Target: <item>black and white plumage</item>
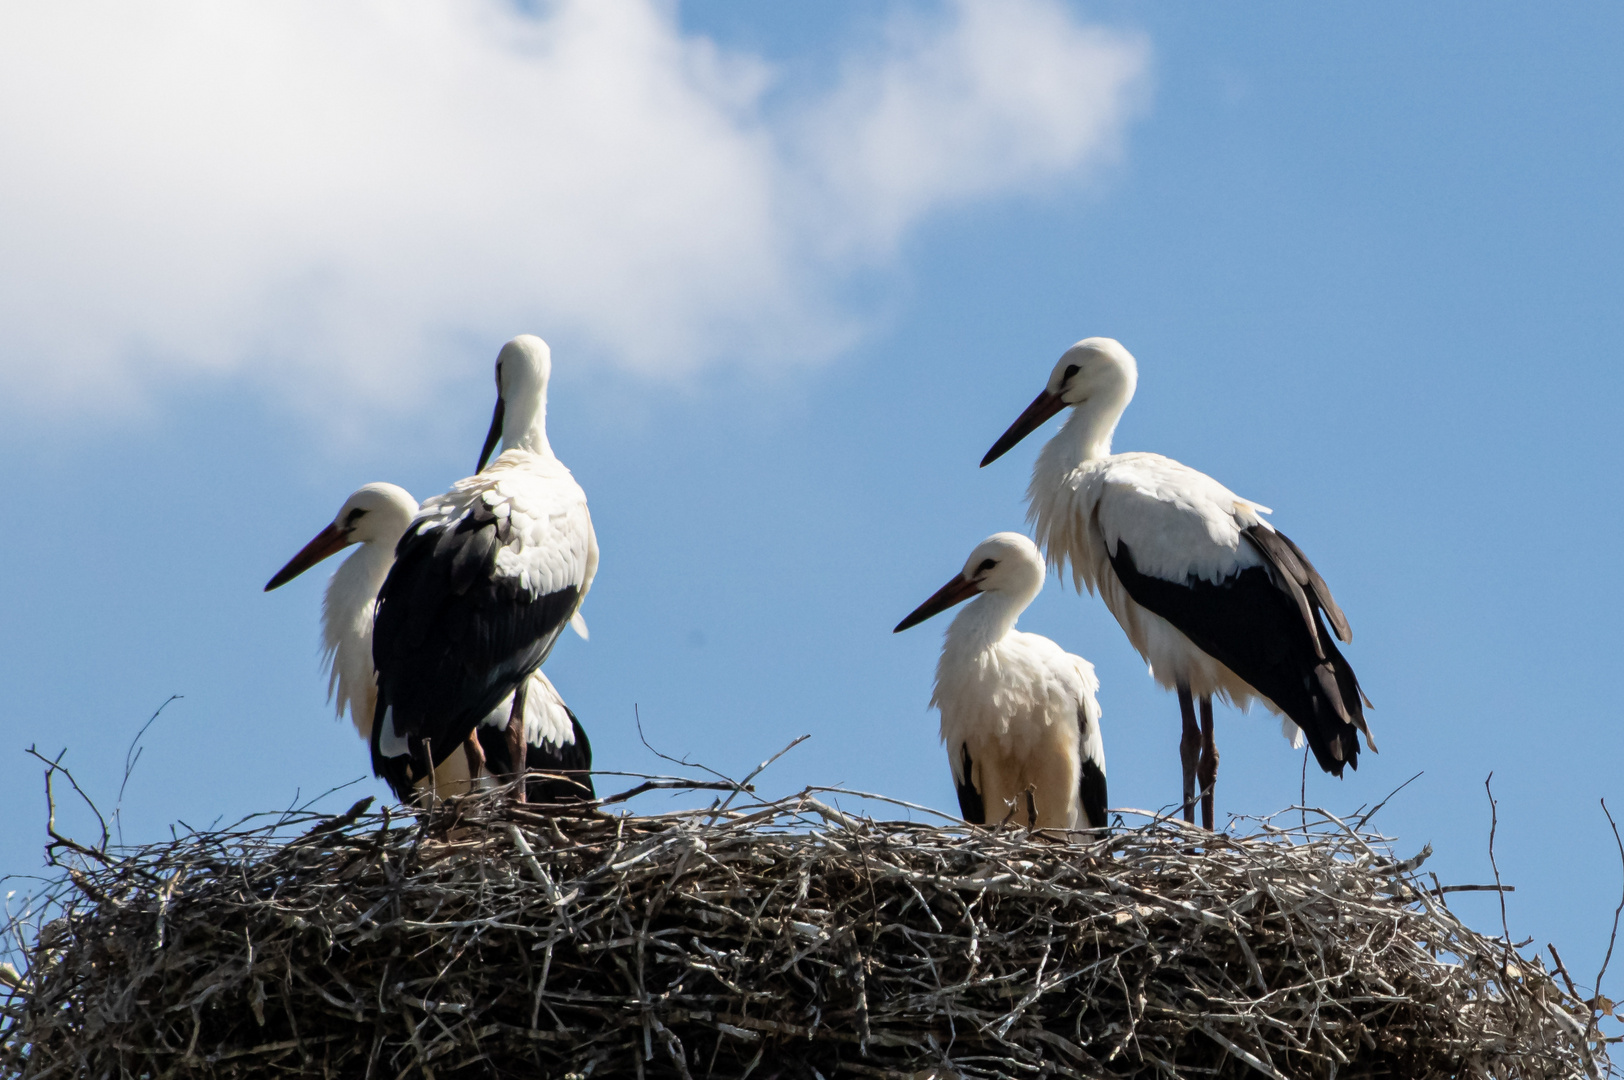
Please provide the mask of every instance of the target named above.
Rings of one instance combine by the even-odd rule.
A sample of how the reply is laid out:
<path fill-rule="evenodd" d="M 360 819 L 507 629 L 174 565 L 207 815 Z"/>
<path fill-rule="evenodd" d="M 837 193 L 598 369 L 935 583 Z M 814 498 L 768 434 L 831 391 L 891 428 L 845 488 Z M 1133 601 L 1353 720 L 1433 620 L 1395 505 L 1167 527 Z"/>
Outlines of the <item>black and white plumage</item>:
<path fill-rule="evenodd" d="M 378 693 L 372 654 L 373 623 L 378 592 L 394 560 L 395 547 L 419 509 L 416 499 L 398 485 L 372 482 L 355 491 L 344 503 L 334 520 L 289 561 L 265 586 L 265 591 L 276 589 L 347 546 L 358 547 L 334 572 L 325 591 L 322 612 L 323 657 L 329 672 L 329 693 L 341 718 L 347 710 L 363 740 L 370 742 Z M 566 755 L 590 769 L 590 747 L 576 719 L 550 680 L 539 670 L 532 673 L 526 692 L 525 735 L 527 763 L 532 770 L 552 770 Z M 446 796 L 466 793 L 483 780 L 478 773 L 480 752 L 447 756 L 429 776 L 418 777 L 415 786 L 418 795 Z M 538 776 L 527 782 L 527 793 L 532 801 L 559 801 L 579 792 L 579 784 Z M 506 736 L 512 703 L 509 697 L 483 719 L 477 731 L 483 742 L 492 742 L 491 733 L 500 733 L 501 753 L 506 754 Z"/>
<path fill-rule="evenodd" d="M 1014 629 L 1019 616 L 1041 590 L 1046 567 L 1033 542 L 1019 533 L 993 534 L 973 550 L 962 571 L 896 626 L 901 632 L 965 600 L 971 600 L 946 630 L 931 703 L 941 714 L 941 730 L 964 819 L 975 825 L 1013 820 L 1034 829 L 1069 830 L 1106 827 L 1107 786 L 1095 671 L 1088 661 L 1064 651 L 1050 639 Z"/>
<path fill-rule="evenodd" d="M 550 448 L 545 428 L 550 351 L 540 338 L 525 334 L 503 345 L 496 367 L 499 398 L 477 474 L 458 482 L 447 493 L 426 501 L 398 544 L 395 562 L 379 593 L 372 651 L 378 675 L 377 721 L 372 732 L 373 767 L 403 799 L 413 783 L 458 749 L 505 699 L 511 702 L 505 743 L 480 729 L 477 741 L 493 771 L 513 774 L 530 712 L 526 681 L 543 663 L 564 627 L 576 618 L 597 570 L 598 549 L 584 493 Z M 572 722 L 574 740 L 564 744 L 548 770 L 577 773 L 589 766 L 584 733 Z M 485 466 L 499 439 L 504 452 Z"/>
<path fill-rule="evenodd" d="M 1289 738 L 1304 734 L 1323 770 L 1341 777 L 1345 765 L 1357 768 L 1360 731 L 1373 751 L 1358 680 L 1333 639 L 1351 640 L 1348 622 L 1306 555 L 1260 516 L 1270 510 L 1236 495 L 1212 478 L 1156 453 L 1111 453 L 1111 437 L 1137 386 L 1137 365 L 1130 353 L 1112 338 L 1088 338 L 1068 349 L 1055 366 L 1045 389 L 988 452 L 981 465 L 991 463 L 1048 419 L 1069 406 L 1072 414 L 1039 453 L 1028 490 L 1029 518 L 1050 563 L 1070 570 L 1079 590 L 1097 591 L 1159 683 L 1178 692 L 1184 724 L 1183 743 L 1185 817 L 1193 821 L 1196 780 L 1200 781 L 1204 824 L 1211 829 L 1217 757 L 1212 731 L 1211 698 L 1218 695 L 1243 708 L 1255 698 L 1280 715 Z M 1201 727 L 1196 728 L 1195 701 L 1201 704 Z"/>

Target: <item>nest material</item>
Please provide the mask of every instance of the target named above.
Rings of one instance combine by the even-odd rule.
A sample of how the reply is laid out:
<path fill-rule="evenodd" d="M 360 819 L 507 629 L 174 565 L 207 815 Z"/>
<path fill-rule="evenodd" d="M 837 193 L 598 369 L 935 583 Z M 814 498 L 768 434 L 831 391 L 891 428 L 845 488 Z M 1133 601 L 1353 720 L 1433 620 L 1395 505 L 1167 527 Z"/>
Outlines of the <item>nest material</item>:
<path fill-rule="evenodd" d="M 56 917 L 41 927 L 0 1030 L 0 1069 L 27 1077 L 962 1076 L 1562 1077 L 1611 1074 L 1589 1007 L 1556 985 L 1542 964 L 1464 926 L 1378 838 L 1324 814 L 1290 830 L 1261 823 L 1253 836 L 1208 835 L 1165 821 L 1064 842 L 1023 832 L 853 819 L 809 792 L 780 802 L 648 817 L 554 817 L 486 795 L 401 818 L 361 813 L 270 827 L 205 833 L 87 863 L 60 887 Z"/>

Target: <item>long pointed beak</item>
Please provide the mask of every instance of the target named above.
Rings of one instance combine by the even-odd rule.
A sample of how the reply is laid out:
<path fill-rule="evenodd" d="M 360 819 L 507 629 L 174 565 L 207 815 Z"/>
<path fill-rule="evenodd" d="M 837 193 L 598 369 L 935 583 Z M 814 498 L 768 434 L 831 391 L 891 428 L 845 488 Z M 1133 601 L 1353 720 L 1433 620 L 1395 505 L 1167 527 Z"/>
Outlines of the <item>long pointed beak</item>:
<path fill-rule="evenodd" d="M 491 425 L 481 452 L 476 473 L 482 471 L 501 438 L 504 418 L 504 403 L 499 395 L 495 408 Z"/>
<path fill-rule="evenodd" d="M 334 524 L 330 524 L 319 533 L 296 554 L 264 587 L 264 591 L 268 592 L 285 584 L 315 565 L 351 543 L 346 533 Z"/>
<path fill-rule="evenodd" d="M 980 593 L 979 586 L 974 581 L 966 580 L 960 573 L 951 580 L 905 618 L 894 628 L 893 633 L 904 631 Z"/>
<path fill-rule="evenodd" d="M 1053 394 L 1046 390 L 1040 393 L 989 450 L 980 463 L 982 468 L 1002 456 L 1038 427 L 1067 405 L 1059 394 Z"/>

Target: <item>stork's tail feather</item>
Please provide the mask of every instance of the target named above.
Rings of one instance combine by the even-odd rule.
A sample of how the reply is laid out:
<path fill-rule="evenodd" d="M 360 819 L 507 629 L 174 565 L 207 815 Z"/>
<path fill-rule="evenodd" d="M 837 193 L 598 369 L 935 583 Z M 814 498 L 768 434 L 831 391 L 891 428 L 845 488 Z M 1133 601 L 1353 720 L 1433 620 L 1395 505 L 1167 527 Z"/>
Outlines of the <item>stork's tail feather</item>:
<path fill-rule="evenodd" d="M 374 775 L 383 779 L 388 783 L 397 800 L 403 804 L 410 805 L 417 801 L 416 784 L 420 778 L 432 772 L 432 767 L 428 767 L 422 762 L 414 762 L 411 756 L 383 757 L 374 746 L 373 759 Z"/>

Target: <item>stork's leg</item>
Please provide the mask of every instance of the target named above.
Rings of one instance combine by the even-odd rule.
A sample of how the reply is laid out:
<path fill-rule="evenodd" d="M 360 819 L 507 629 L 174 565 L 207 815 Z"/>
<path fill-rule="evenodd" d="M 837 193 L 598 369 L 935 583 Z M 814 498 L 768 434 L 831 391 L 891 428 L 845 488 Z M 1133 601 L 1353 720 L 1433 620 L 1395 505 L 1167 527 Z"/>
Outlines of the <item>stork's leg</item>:
<path fill-rule="evenodd" d="M 1177 690 L 1183 725 L 1180 753 L 1183 770 L 1183 815 L 1186 822 L 1193 824 L 1195 819 L 1196 776 L 1200 752 L 1200 732 L 1197 725 L 1194 702 L 1190 688 L 1181 684 Z"/>
<path fill-rule="evenodd" d="M 1218 754 L 1215 744 L 1211 696 L 1203 696 L 1200 701 L 1201 715 L 1201 754 L 1198 770 L 1198 778 L 1201 786 L 1202 820 L 1204 829 L 1212 831 L 1214 827 L 1214 791 L 1216 775 L 1218 770 Z"/>
<path fill-rule="evenodd" d="M 508 726 L 507 737 L 510 759 L 514 770 L 509 779 L 518 778 L 522 780 L 526 771 L 526 742 L 524 736 L 524 718 L 526 691 L 528 684 L 527 680 L 514 691 L 514 702 Z M 515 802 L 523 803 L 527 801 L 525 783 L 521 782 L 515 787 Z"/>
<path fill-rule="evenodd" d="M 437 791 L 431 740 L 425 737 L 422 741 L 424 764 L 428 781 L 427 789 L 431 800 L 431 805 L 438 802 L 439 797 Z"/>
<path fill-rule="evenodd" d="M 469 774 L 469 792 L 476 790 L 476 784 L 480 776 L 486 772 L 487 766 L 483 750 L 476 735 L 472 734 L 464 741 L 463 748 Z"/>

